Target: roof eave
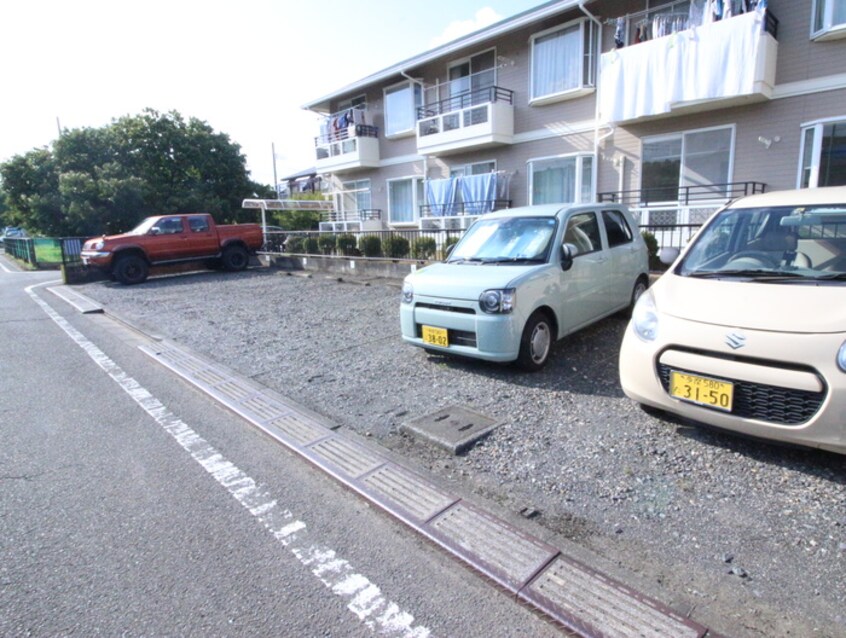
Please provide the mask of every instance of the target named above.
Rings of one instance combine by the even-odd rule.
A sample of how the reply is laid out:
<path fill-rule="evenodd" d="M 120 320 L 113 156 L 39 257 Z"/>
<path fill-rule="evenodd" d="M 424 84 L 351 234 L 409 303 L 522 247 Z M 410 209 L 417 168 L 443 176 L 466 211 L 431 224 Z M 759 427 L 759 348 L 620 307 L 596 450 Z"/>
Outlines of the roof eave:
<path fill-rule="evenodd" d="M 385 81 L 436 59 L 447 56 L 458 50 L 484 42 L 492 38 L 503 35 L 567 10 L 572 9 L 593 0 L 554 0 L 511 17 L 413 57 L 386 68 L 303 105 L 303 109 L 319 112 L 328 112 L 330 102 L 337 98 Z"/>

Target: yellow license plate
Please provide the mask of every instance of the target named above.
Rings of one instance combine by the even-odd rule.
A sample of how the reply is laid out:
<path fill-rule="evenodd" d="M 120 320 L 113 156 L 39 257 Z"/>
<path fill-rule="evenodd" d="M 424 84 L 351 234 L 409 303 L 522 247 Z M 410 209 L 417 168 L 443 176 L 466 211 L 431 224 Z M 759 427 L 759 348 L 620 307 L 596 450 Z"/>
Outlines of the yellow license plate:
<path fill-rule="evenodd" d="M 708 378 L 676 371 L 671 371 L 670 380 L 670 395 L 678 399 L 726 411 L 731 411 L 733 402 L 733 383 Z"/>
<path fill-rule="evenodd" d="M 439 328 L 428 326 L 422 326 L 422 338 L 425 343 L 442 347 L 449 347 L 448 333 L 446 329 Z"/>

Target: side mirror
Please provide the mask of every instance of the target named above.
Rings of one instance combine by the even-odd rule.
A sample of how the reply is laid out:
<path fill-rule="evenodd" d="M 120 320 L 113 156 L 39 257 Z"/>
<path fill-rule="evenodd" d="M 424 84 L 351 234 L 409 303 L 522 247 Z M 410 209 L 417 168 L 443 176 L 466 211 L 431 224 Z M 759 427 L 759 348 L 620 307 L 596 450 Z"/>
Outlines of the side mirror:
<path fill-rule="evenodd" d="M 155 227 L 150 228 L 149 233 L 149 234 L 153 235 L 157 235 L 161 233 L 161 229 L 158 227 L 153 226 Z"/>
<path fill-rule="evenodd" d="M 577 247 L 573 244 L 564 242 L 561 247 L 561 267 L 563 271 L 569 270 L 572 266 L 574 257 L 578 251 Z"/>
<path fill-rule="evenodd" d="M 681 251 L 677 248 L 662 248 L 659 253 L 659 259 L 662 263 L 666 265 L 670 265 L 675 262 L 679 255 Z"/>

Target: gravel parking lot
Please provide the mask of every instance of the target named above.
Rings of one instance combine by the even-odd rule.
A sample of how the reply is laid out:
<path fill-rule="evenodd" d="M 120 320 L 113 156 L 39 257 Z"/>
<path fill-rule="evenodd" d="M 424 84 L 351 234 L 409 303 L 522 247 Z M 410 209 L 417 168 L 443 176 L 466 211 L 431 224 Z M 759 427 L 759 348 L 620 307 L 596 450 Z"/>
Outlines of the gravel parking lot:
<path fill-rule="evenodd" d="M 399 281 L 293 276 L 271 269 L 257 269 L 238 274 L 202 273 L 156 278 L 134 288 L 99 282 L 78 287 L 109 310 L 208 356 L 304 404 L 345 428 L 368 437 L 419 466 L 512 514 L 522 512 L 551 533 L 572 542 L 647 586 L 648 592 L 726 634 L 738 637 L 845 636 L 846 624 L 846 458 L 834 454 L 776 446 L 649 416 L 624 396 L 618 382 L 617 355 L 627 321 L 617 316 L 559 342 L 546 369 L 532 375 L 508 366 L 434 356 L 402 343 L 399 331 Z M 402 423 L 450 405 L 463 405 L 501 422 L 491 435 L 459 458 L 399 431 Z"/>

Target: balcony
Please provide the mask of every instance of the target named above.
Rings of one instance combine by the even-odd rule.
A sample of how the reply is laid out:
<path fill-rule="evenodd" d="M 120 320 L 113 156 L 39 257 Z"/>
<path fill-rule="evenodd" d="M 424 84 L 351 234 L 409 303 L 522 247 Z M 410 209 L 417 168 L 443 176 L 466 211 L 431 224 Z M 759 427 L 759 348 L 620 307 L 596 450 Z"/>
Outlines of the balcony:
<path fill-rule="evenodd" d="M 418 109 L 417 136 L 417 153 L 444 155 L 495 145 L 513 143 L 514 128 L 513 91 L 496 86 L 489 86 L 484 88 L 465 91 L 441 100 L 427 104 Z"/>
<path fill-rule="evenodd" d="M 351 232 L 373 230 L 380 230 L 384 228 L 382 221 L 382 213 L 381 209 L 358 209 L 360 210 L 342 211 L 324 211 L 319 222 L 319 231 L 344 232 Z"/>
<path fill-rule="evenodd" d="M 618 192 L 603 192 L 598 194 L 599 201 L 621 203 L 627 205 L 635 220 L 642 230 L 647 230 L 654 234 L 662 247 L 683 247 L 694 233 L 720 208 L 736 198 L 765 192 L 766 184 L 752 181 L 672 187 L 660 187 Z"/>
<path fill-rule="evenodd" d="M 769 100 L 775 83 L 778 21 L 769 11 L 753 11 L 708 24 L 681 30 L 650 40 L 615 49 L 602 55 L 600 65 L 600 118 L 608 123 L 630 123 Z"/>
<path fill-rule="evenodd" d="M 360 124 L 356 124 L 321 135 L 315 138 L 316 155 L 316 169 L 318 173 L 338 173 L 363 168 L 374 168 L 379 166 L 380 155 L 379 151 L 378 128 L 374 126 Z"/>

